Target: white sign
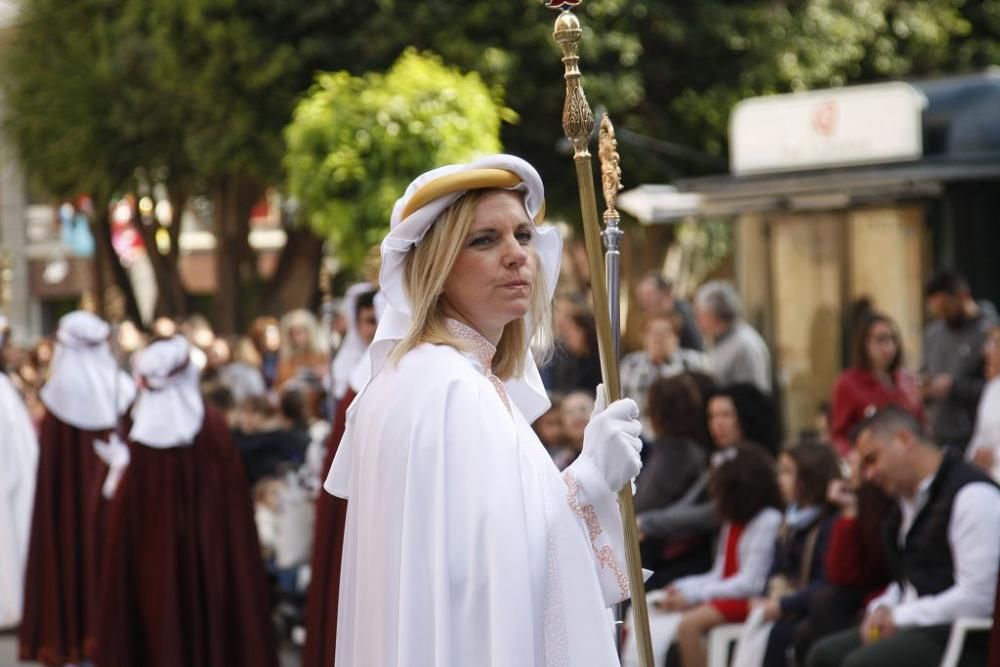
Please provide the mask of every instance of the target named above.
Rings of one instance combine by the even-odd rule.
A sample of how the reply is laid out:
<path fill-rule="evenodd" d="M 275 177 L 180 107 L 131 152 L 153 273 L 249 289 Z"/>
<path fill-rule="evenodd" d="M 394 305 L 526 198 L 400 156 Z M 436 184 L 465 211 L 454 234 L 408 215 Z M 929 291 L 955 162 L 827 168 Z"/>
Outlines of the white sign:
<path fill-rule="evenodd" d="M 922 156 L 921 113 L 927 102 L 923 94 L 907 83 L 887 83 L 745 99 L 736 105 L 730 117 L 730 169 L 736 175 L 918 159 Z"/>

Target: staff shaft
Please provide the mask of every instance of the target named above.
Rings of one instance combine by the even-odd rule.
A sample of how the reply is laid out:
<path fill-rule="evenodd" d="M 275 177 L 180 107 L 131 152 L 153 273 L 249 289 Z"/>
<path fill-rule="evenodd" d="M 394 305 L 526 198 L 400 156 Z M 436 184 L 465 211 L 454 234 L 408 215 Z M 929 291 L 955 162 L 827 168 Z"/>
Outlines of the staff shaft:
<path fill-rule="evenodd" d="M 563 11 L 556 20 L 554 36 L 562 49 L 565 69 L 566 95 L 562 121 L 564 133 L 574 146 L 574 161 L 580 197 L 581 212 L 590 270 L 592 296 L 603 380 L 608 404 L 621 398 L 619 371 L 605 276 L 604 259 L 590 152 L 588 146 L 593 126 L 593 114 L 585 97 L 580 79 L 577 50 L 582 33 L 578 20 L 571 12 Z M 630 483 L 618 492 L 618 503 L 624 530 L 628 579 L 630 586 L 636 643 L 641 667 L 652 667 L 653 659 L 633 497 Z"/>

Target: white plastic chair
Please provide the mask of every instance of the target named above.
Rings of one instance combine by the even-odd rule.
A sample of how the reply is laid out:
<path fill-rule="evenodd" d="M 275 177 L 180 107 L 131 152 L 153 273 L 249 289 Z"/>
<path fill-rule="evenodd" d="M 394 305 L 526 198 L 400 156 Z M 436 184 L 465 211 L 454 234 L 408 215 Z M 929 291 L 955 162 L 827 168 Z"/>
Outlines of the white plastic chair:
<path fill-rule="evenodd" d="M 967 634 L 972 631 L 989 631 L 993 624 L 993 619 L 988 617 L 983 618 L 963 617 L 956 620 L 952 625 L 945 652 L 940 663 L 940 667 L 957 667 L 964 645 Z"/>
<path fill-rule="evenodd" d="M 707 649 L 708 667 L 728 667 L 731 648 L 740 639 L 743 629 L 743 624 L 726 624 L 715 627 L 709 632 Z"/>

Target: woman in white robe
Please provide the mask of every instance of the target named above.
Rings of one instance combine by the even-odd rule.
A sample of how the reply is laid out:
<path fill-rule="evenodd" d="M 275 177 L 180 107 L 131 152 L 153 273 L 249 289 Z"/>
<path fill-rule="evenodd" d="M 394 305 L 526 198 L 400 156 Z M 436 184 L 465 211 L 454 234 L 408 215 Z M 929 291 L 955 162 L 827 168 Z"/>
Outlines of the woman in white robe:
<path fill-rule="evenodd" d="M 21 617 L 25 568 L 28 548 L 38 455 L 37 436 L 26 407 L 21 397 L 7 376 L 0 371 L 0 431 L 3 435 L 0 445 L 0 503 L 0 602 L 0 629 L 16 626 Z M 5 317 L 0 316 L 0 350 L 5 345 L 8 329 Z"/>
<path fill-rule="evenodd" d="M 578 461 L 560 474 L 530 425 L 549 405 L 527 342 L 547 334 L 548 310 L 558 274 L 561 241 L 553 228 L 535 226 L 542 219 L 543 191 L 539 176 L 527 162 L 511 156 L 492 156 L 473 163 L 439 168 L 416 179 L 395 206 L 390 233 L 383 243 L 380 282 L 388 303 L 371 350 L 373 375 L 349 409 L 346 431 L 326 483 L 327 491 L 349 500 L 342 569 L 335 665 L 339 667 L 406 665 L 501 667 L 618 665 L 609 606 L 630 596 L 616 491 L 640 471 L 638 407 L 628 398 L 605 408 L 600 397 Z"/>

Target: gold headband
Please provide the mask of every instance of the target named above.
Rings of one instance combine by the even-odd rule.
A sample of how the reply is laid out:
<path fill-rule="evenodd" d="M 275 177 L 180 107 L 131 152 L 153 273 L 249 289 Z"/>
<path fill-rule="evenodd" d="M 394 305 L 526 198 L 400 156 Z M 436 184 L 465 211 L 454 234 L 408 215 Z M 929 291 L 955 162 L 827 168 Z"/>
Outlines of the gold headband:
<path fill-rule="evenodd" d="M 403 209 L 401 220 L 405 219 L 428 203 L 445 195 L 477 189 L 510 189 L 522 183 L 521 177 L 509 170 L 494 168 L 477 168 L 444 175 L 427 182 L 415 191 Z M 541 223 L 544 218 L 545 206 L 543 201 L 539 211 L 534 221 L 536 225 Z"/>

